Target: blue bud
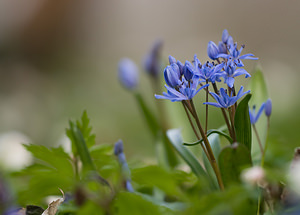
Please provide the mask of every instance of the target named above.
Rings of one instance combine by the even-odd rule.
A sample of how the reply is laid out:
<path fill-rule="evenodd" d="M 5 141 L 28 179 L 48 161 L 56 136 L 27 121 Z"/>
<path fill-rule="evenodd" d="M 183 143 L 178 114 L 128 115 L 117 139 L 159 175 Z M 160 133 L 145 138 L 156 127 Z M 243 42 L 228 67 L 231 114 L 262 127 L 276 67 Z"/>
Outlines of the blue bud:
<path fill-rule="evenodd" d="M 139 76 L 138 73 L 138 69 L 135 63 L 131 60 L 127 58 L 124 58 L 119 61 L 118 69 L 118 73 L 119 79 L 122 85 L 126 88 L 130 90 L 131 90 L 137 87 L 138 83 Z"/>
<path fill-rule="evenodd" d="M 156 78 L 157 78 L 162 68 L 162 62 L 160 58 L 161 51 L 163 43 L 161 40 L 156 40 L 152 46 L 152 47 L 149 53 L 148 52 L 144 59 L 143 64 L 145 71 L 150 75 Z"/>
<path fill-rule="evenodd" d="M 232 37 L 230 35 L 227 40 L 227 46 L 230 47 L 234 45 L 234 42 Z"/>
<path fill-rule="evenodd" d="M 270 117 L 272 110 L 272 102 L 270 98 L 266 101 L 265 106 L 265 113 L 267 117 Z"/>
<path fill-rule="evenodd" d="M 173 88 L 176 88 L 174 87 L 178 86 L 179 77 L 180 73 L 179 66 L 178 68 L 177 64 L 172 64 L 171 66 L 167 66 L 164 71 L 164 75 L 165 81 L 167 84 L 169 86 Z"/>
<path fill-rule="evenodd" d="M 123 153 L 123 144 L 122 140 L 119 140 L 115 143 L 114 148 L 114 153 L 117 157 L 120 153 Z"/>
<path fill-rule="evenodd" d="M 220 41 L 218 45 L 218 48 L 219 54 L 227 54 L 227 50 L 226 45 L 222 42 Z"/>
<path fill-rule="evenodd" d="M 217 59 L 217 55 L 219 54 L 218 48 L 214 42 L 212 41 L 211 40 L 208 44 L 207 49 L 207 53 L 209 57 L 213 60 Z"/>
<path fill-rule="evenodd" d="M 229 34 L 227 30 L 228 29 L 224 29 L 223 33 L 222 34 L 222 39 L 223 43 L 225 43 L 226 44 L 228 40 L 229 36 Z"/>
<path fill-rule="evenodd" d="M 180 78 L 183 74 L 184 65 L 183 65 L 178 59 L 177 64 L 179 68 L 180 74 Z"/>
<path fill-rule="evenodd" d="M 188 81 L 192 79 L 194 75 L 193 66 L 189 61 L 186 61 L 185 64 L 183 71 L 183 74 L 186 80 Z"/>
<path fill-rule="evenodd" d="M 170 54 L 169 59 L 169 61 L 170 65 L 174 63 L 176 64 L 176 59 L 172 56 Z"/>

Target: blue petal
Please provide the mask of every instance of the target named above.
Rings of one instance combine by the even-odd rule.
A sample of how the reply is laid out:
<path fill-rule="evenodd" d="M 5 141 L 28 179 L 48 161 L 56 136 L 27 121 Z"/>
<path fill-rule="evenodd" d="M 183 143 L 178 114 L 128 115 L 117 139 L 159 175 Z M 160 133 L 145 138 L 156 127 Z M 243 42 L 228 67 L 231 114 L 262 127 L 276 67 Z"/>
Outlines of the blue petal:
<path fill-rule="evenodd" d="M 233 77 L 239 76 L 245 74 L 245 78 L 251 77 L 251 76 L 245 69 L 241 68 L 238 69 L 234 72 Z"/>

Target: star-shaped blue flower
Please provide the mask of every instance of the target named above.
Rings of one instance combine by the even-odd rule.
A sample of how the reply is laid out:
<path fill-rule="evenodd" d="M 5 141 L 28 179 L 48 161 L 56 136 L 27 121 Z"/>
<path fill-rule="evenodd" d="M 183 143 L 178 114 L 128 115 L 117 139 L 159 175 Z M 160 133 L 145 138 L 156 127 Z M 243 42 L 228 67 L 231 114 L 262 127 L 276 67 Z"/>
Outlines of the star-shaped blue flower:
<path fill-rule="evenodd" d="M 229 60 L 233 62 L 239 67 L 244 67 L 244 65 L 241 60 L 245 59 L 256 60 L 259 58 L 253 57 L 254 55 L 250 53 L 240 56 L 240 55 L 242 51 L 245 46 L 243 44 L 239 50 L 237 48 L 237 43 L 235 43 L 228 46 L 228 48 L 229 54 L 224 54 L 222 53 L 218 55 L 217 54 L 217 58 L 219 58 L 221 57 Z"/>
<path fill-rule="evenodd" d="M 202 104 L 206 104 L 221 108 L 227 108 L 235 104 L 241 97 L 250 92 L 250 90 L 243 92 L 244 87 L 242 85 L 237 95 L 233 97 L 231 92 L 231 96 L 227 95 L 227 94 L 224 88 L 221 88 L 220 91 L 220 95 L 216 94 L 217 93 L 210 92 L 210 93 L 217 102 L 217 103 L 210 102 L 206 102 Z"/>
<path fill-rule="evenodd" d="M 240 76 L 241 75 L 245 75 L 245 78 L 251 77 L 251 76 L 245 69 L 241 68 L 235 68 L 237 67 L 233 62 L 229 61 L 225 64 L 224 68 L 224 72 L 223 70 L 222 76 L 224 79 L 224 83 L 225 83 L 231 88 L 233 87 L 234 83 L 234 77 Z"/>
<path fill-rule="evenodd" d="M 250 120 L 251 124 L 255 124 L 257 122 L 261 115 L 265 107 L 265 103 L 262 103 L 262 104 L 259 109 L 257 113 L 256 112 L 256 108 L 255 104 L 252 108 L 252 111 L 249 106 L 249 112 Z"/>

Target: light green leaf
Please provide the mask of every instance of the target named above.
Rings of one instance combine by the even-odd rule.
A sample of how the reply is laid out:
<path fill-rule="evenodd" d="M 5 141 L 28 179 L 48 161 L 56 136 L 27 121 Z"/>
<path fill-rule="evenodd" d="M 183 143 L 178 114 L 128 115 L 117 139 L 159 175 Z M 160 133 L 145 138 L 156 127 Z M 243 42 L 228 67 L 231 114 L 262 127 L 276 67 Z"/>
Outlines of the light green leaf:
<path fill-rule="evenodd" d="M 196 176 L 200 177 L 203 176 L 207 177 L 207 175 L 205 171 L 199 162 L 186 146 L 183 145 L 183 142 L 180 129 L 171 129 L 167 131 L 167 135 L 170 141 L 179 154 L 183 159 L 190 167 L 193 172 L 194 172 Z"/>

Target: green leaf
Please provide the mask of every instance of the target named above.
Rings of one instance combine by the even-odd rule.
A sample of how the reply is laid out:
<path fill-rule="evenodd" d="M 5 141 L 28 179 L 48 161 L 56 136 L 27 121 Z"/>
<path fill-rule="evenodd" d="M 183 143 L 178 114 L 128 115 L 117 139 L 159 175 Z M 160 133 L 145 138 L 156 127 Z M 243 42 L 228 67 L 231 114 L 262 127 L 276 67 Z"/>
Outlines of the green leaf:
<path fill-rule="evenodd" d="M 94 145 L 95 145 L 95 134 L 91 134 L 92 128 L 89 124 L 90 123 L 90 119 L 88 118 L 87 111 L 85 110 L 82 115 L 81 120 L 81 122 L 77 120 L 76 123 L 77 126 L 82 133 L 83 136 L 86 142 L 88 148 L 89 148 Z"/>
<path fill-rule="evenodd" d="M 140 214 L 147 215 L 151 215 L 166 214 L 166 212 L 169 212 L 169 209 L 165 207 L 156 205 L 142 197 L 143 196 L 134 193 L 126 192 L 120 192 L 116 197 L 114 203 L 115 210 L 115 214 L 122 215 L 129 215 L 127 214 L 134 215 L 142 215 Z"/>
<path fill-rule="evenodd" d="M 245 96 L 245 97 L 238 105 L 236 111 L 234 121 L 234 125 L 236 133 L 236 136 L 237 142 L 244 144 L 249 150 L 250 151 L 251 151 L 252 137 L 251 128 L 251 124 L 249 114 L 249 108 L 248 103 L 251 97 L 251 94 L 249 94 Z"/>
<path fill-rule="evenodd" d="M 208 137 L 209 142 L 211 146 L 213 153 L 216 159 L 216 162 L 218 162 L 218 157 L 221 151 L 220 139 L 218 134 L 214 133 Z M 205 153 L 202 150 L 202 154 L 205 167 L 210 178 L 210 181 L 212 181 L 215 189 L 218 189 L 219 187 L 217 179 L 214 171 Z"/>
<path fill-rule="evenodd" d="M 77 153 L 78 153 L 83 165 L 83 169 L 86 171 L 95 170 L 95 167 L 90 155 L 89 151 L 82 133 L 80 129 L 71 121 L 69 123 L 70 127 L 69 131 L 73 141 L 76 148 Z"/>
<path fill-rule="evenodd" d="M 221 174 L 225 187 L 232 184 L 240 182 L 240 174 L 242 170 L 251 166 L 252 164 L 251 156 L 250 152 L 246 146 L 242 144 L 239 143 L 235 143 L 230 146 L 224 148 L 221 152 L 219 156 L 219 166 Z"/>
<path fill-rule="evenodd" d="M 232 139 L 229 135 L 222 131 L 217 129 L 210 129 L 209 131 L 208 129 L 207 136 L 208 137 L 212 134 L 218 134 L 224 136 L 232 145 L 233 141 Z M 192 146 L 200 144 L 203 140 L 204 139 L 201 139 L 197 141 L 192 143 L 182 143 L 187 146 Z"/>
<path fill-rule="evenodd" d="M 138 168 L 134 169 L 131 171 L 132 181 L 139 184 L 139 185 L 153 187 L 151 188 L 156 187 L 162 190 L 166 193 L 170 195 L 178 195 L 179 191 L 177 185 L 176 177 L 173 176 L 175 175 L 158 166 L 148 166 L 146 167 Z"/>
<path fill-rule="evenodd" d="M 183 159 L 190 167 L 193 172 L 194 172 L 196 176 L 200 177 L 203 176 L 207 177 L 207 175 L 205 171 L 199 162 L 186 146 L 183 145 L 183 142 L 180 129 L 171 129 L 167 131 L 167 135 L 170 141 L 179 154 Z"/>

